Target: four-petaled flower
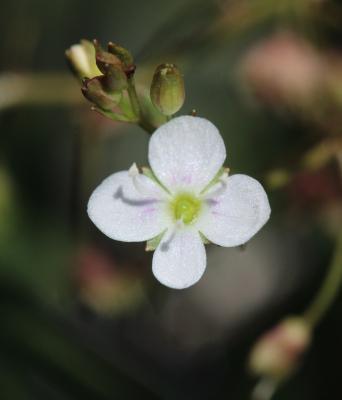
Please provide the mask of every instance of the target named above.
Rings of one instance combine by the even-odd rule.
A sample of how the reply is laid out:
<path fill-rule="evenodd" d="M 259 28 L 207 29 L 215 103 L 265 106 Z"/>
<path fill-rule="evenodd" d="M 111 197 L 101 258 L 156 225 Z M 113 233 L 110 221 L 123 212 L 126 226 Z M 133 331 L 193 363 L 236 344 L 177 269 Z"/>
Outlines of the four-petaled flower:
<path fill-rule="evenodd" d="M 270 215 L 270 207 L 266 193 L 260 183 L 253 178 L 240 174 L 228 176 L 227 170 L 222 167 L 226 157 L 225 145 L 216 127 L 206 119 L 189 116 L 181 116 L 173 119 L 156 130 L 150 139 L 148 156 L 151 169 L 145 169 L 141 174 L 134 163 L 130 170 L 115 173 L 103 181 L 91 195 L 88 205 L 88 213 L 91 220 L 104 234 L 113 239 L 128 242 L 148 241 L 155 244 L 156 249 L 153 256 L 152 269 L 155 276 L 160 282 L 169 287 L 180 289 L 191 286 L 200 279 L 206 267 L 206 255 L 204 243 L 209 241 L 218 245 L 229 247 L 243 245 L 266 223 Z"/>

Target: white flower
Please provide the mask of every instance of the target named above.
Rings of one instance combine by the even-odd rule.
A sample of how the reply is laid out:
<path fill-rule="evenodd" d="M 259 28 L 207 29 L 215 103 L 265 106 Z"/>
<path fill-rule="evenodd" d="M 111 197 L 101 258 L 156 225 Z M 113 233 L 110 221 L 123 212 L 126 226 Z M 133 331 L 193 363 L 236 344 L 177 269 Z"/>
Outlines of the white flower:
<path fill-rule="evenodd" d="M 226 157 L 225 145 L 216 127 L 206 119 L 189 116 L 175 118 L 158 128 L 151 137 L 149 144 L 149 162 L 152 169 L 146 175 L 141 174 L 134 163 L 130 170 L 115 173 L 103 181 L 91 195 L 88 205 L 88 216 L 104 234 L 113 239 L 128 242 L 146 241 L 159 236 L 161 239 L 153 255 L 152 269 L 155 276 L 161 283 L 172 288 L 182 289 L 195 284 L 201 277 L 206 267 L 206 254 L 203 242 L 204 238 L 215 244 L 228 247 L 236 246 L 246 243 L 265 224 L 270 215 L 270 207 L 266 193 L 258 181 L 245 175 L 237 175 L 229 176 L 222 167 Z"/>

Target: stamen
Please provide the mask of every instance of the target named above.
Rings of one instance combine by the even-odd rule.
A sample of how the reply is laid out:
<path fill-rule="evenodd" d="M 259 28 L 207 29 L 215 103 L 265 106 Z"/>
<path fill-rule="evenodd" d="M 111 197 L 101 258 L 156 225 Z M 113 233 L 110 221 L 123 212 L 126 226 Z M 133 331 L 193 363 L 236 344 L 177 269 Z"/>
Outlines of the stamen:
<path fill-rule="evenodd" d="M 208 190 L 203 197 L 203 199 L 208 199 L 214 197 L 221 196 L 219 195 L 223 194 L 226 189 L 227 185 L 226 179 L 228 178 L 228 173 L 226 172 L 224 172 L 216 184 L 215 184 L 210 188 Z"/>
<path fill-rule="evenodd" d="M 129 167 L 128 173 L 131 178 L 132 178 L 132 182 L 135 188 L 141 195 L 145 196 L 149 196 L 151 195 L 151 191 L 141 177 L 141 175 L 137 166 L 134 162 L 130 168 Z"/>
<path fill-rule="evenodd" d="M 184 223 L 183 220 L 177 220 L 170 233 L 168 239 L 164 242 L 162 243 L 160 248 L 162 252 L 165 252 L 169 250 L 170 246 L 170 245 L 175 237 L 177 230 L 178 230 L 184 227 Z"/>
<path fill-rule="evenodd" d="M 131 178 L 133 178 L 139 175 L 139 170 L 136 164 L 137 163 L 133 163 L 131 167 L 129 168 L 128 173 Z"/>

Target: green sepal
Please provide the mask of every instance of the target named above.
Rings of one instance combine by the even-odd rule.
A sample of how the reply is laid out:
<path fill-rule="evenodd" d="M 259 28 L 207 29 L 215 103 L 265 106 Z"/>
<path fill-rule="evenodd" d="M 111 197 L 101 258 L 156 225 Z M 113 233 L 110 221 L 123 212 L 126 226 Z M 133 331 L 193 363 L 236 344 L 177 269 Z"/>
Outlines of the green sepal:
<path fill-rule="evenodd" d="M 120 114 L 110 111 L 103 110 L 96 106 L 94 106 L 93 105 L 92 110 L 97 112 L 102 115 L 112 120 L 123 122 L 134 122 L 126 116 L 122 114 Z"/>
<path fill-rule="evenodd" d="M 140 121 L 139 120 L 136 115 L 132 109 L 131 100 L 130 102 L 129 96 L 128 96 L 126 91 L 122 91 L 122 96 L 120 102 L 118 106 L 122 114 L 126 117 L 128 122 L 138 123 Z"/>
<path fill-rule="evenodd" d="M 149 91 L 145 88 L 138 88 L 139 90 L 139 94 L 140 104 L 142 112 L 144 119 L 150 122 L 152 126 L 156 128 L 162 125 L 167 122 L 167 117 L 160 112 L 153 104 L 150 98 L 150 96 Z"/>
<path fill-rule="evenodd" d="M 149 178 L 159 184 L 158 180 L 152 170 L 148 167 L 142 166 L 144 167 L 141 167 L 143 175 L 147 176 Z"/>
<path fill-rule="evenodd" d="M 164 230 L 164 231 L 155 237 L 147 241 L 146 244 L 145 251 L 153 251 L 157 248 L 163 237 L 167 229 Z"/>
<path fill-rule="evenodd" d="M 104 88 L 104 82 L 105 76 L 100 76 L 89 79 L 83 79 L 83 85 L 81 90 L 86 99 L 93 103 L 99 108 L 106 111 L 113 111 L 116 106 L 120 102 L 122 95 L 119 91 L 111 93 L 107 93 Z"/>
<path fill-rule="evenodd" d="M 205 244 L 212 244 L 212 242 L 208 239 L 206 237 L 203 233 L 199 231 L 200 237 L 204 245 Z"/>
<path fill-rule="evenodd" d="M 104 91 L 101 84 L 102 83 L 97 81 L 106 77 L 101 75 L 101 77 L 97 77 L 91 80 L 85 80 L 82 90 L 85 97 L 95 105 L 91 108 L 109 119 L 124 122 L 138 123 L 138 121 L 135 115 L 132 111 L 130 103 L 125 92 L 118 91 L 110 94 Z M 89 81 L 93 81 L 91 86 L 89 87 Z"/>
<path fill-rule="evenodd" d="M 200 193 L 201 194 L 203 194 L 210 188 L 220 181 L 222 175 L 225 173 L 229 174 L 230 169 L 227 167 L 221 167 L 215 176 Z"/>

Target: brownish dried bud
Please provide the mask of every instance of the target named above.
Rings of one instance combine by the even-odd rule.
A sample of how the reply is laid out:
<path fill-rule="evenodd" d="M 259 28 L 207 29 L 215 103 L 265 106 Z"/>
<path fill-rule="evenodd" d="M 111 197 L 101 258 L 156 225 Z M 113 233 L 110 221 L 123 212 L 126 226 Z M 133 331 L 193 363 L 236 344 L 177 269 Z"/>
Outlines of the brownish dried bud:
<path fill-rule="evenodd" d="M 101 72 L 104 74 L 107 72 L 110 67 L 114 66 L 117 68 L 122 68 L 122 64 L 119 58 L 112 54 L 104 50 L 98 41 L 95 39 L 93 41 L 96 53 L 96 63 Z"/>
<path fill-rule="evenodd" d="M 108 46 L 108 52 L 116 56 L 122 63 L 125 67 L 125 69 L 130 68 L 134 66 L 134 62 L 132 54 L 126 49 L 119 45 L 109 41 Z"/>
<path fill-rule="evenodd" d="M 103 49 L 97 40 L 94 40 L 94 44 L 96 51 L 96 62 L 98 67 L 105 76 L 103 83 L 106 90 L 110 93 L 123 90 L 127 88 L 127 77 L 124 66 L 120 59 L 115 55 L 103 50 Z"/>
<path fill-rule="evenodd" d="M 113 110 L 120 100 L 121 94 L 117 92 L 113 94 L 106 93 L 104 86 L 104 82 L 106 78 L 105 76 L 95 77 L 96 78 L 88 79 L 84 80 L 82 90 L 81 88 L 83 94 L 86 98 L 100 109 L 106 111 L 113 111 Z"/>

